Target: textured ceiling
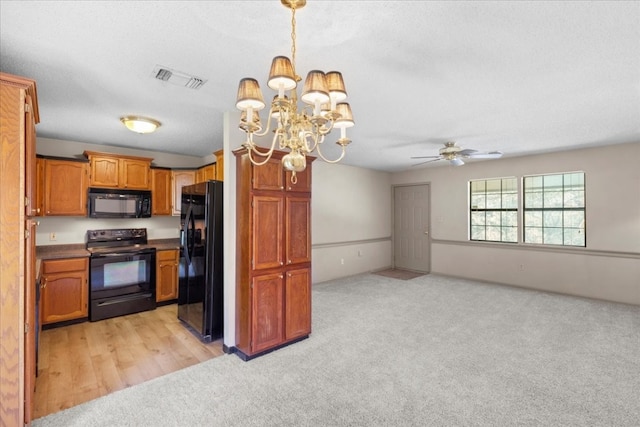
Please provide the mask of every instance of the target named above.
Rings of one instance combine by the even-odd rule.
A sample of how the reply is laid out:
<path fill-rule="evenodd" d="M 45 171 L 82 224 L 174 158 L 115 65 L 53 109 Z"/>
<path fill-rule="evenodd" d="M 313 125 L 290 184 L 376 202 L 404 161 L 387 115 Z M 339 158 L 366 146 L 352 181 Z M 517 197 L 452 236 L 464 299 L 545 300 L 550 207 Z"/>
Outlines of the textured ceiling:
<path fill-rule="evenodd" d="M 640 142 L 640 2 L 506 2 L 328 1 L 310 0 L 297 14 L 297 71 L 304 76 L 309 69 L 342 70 L 357 126 L 348 131 L 352 141 L 344 163 L 397 172 L 419 162 L 409 157 L 436 154 L 444 141 L 455 140 L 463 147 L 485 151 L 500 150 L 509 156 L 627 142 Z M 224 111 L 234 111 L 238 80 L 250 76 L 259 79 L 266 99 L 272 98 L 266 81 L 272 57 L 290 54 L 290 12 L 277 1 L 1 1 L 0 6 L 0 70 L 37 80 L 41 119 L 37 133 L 43 137 L 201 156 L 222 148 Z M 198 91 L 155 80 L 151 74 L 158 64 L 208 80 Z M 137 135 L 125 129 L 118 119 L 126 114 L 148 115 L 163 122 L 155 134 Z"/>

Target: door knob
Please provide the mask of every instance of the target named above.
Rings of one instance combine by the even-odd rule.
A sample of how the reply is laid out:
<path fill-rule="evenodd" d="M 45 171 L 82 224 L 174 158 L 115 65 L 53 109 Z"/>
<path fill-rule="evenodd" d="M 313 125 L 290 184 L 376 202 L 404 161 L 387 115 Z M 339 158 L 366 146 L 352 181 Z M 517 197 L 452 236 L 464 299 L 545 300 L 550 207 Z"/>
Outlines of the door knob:
<path fill-rule="evenodd" d="M 427 231 L 424 232 L 425 235 L 428 235 L 429 233 L 428 229 Z"/>

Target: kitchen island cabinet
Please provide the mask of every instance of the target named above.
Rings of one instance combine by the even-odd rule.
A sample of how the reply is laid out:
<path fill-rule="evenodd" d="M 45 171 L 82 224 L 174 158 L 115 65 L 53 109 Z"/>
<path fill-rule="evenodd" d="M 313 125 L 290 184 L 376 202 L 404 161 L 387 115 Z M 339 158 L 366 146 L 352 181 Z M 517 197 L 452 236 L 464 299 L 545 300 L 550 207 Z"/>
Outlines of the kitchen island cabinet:
<path fill-rule="evenodd" d="M 79 258 L 48 260 L 43 260 L 41 267 L 41 294 L 42 325 L 72 320 L 88 318 L 88 258 Z"/>

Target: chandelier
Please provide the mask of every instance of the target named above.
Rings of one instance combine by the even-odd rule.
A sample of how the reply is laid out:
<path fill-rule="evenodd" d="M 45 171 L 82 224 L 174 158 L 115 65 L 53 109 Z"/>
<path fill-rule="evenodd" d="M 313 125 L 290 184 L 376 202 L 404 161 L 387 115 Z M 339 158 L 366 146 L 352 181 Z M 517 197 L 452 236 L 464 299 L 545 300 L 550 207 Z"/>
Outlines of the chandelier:
<path fill-rule="evenodd" d="M 346 128 L 354 126 L 351 109 L 348 103 L 343 102 L 347 96 L 342 75 L 339 71 L 324 72 L 317 70 L 310 71 L 306 78 L 300 98 L 304 105 L 299 110 L 298 103 L 297 86 L 301 78 L 296 72 L 295 66 L 296 50 L 296 27 L 295 12 L 306 4 L 306 0 L 281 0 L 282 4 L 291 10 L 291 37 L 292 41 L 291 60 L 284 56 L 277 56 L 273 59 L 267 85 L 277 93 L 273 99 L 266 119 L 267 123 L 264 129 L 258 112 L 266 106 L 257 80 L 252 78 L 243 78 L 239 84 L 236 107 L 242 111 L 239 126 L 246 134 L 247 140 L 241 145 L 246 148 L 251 162 L 258 166 L 263 165 L 269 161 L 277 144 L 280 150 L 286 149 L 290 151 L 281 159 L 284 169 L 291 172 L 291 182 L 296 183 L 296 172 L 302 172 L 306 167 L 306 155 L 315 152 L 323 160 L 329 163 L 337 163 L 344 157 L 347 145 L 352 141 L 346 137 Z M 320 150 L 325 138 L 334 128 L 340 128 L 340 137 L 335 143 L 342 148 L 338 159 L 328 160 Z M 271 129 L 273 119 L 274 133 L 270 147 L 260 147 L 254 141 L 254 136 L 261 137 L 267 135 Z"/>

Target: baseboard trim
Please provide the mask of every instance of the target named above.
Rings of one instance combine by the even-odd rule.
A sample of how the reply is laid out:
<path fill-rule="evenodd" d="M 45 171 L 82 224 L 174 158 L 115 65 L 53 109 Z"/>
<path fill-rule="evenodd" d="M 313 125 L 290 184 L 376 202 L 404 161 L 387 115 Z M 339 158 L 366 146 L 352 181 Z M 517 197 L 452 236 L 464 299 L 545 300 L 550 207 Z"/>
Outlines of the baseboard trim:
<path fill-rule="evenodd" d="M 305 335 L 307 336 L 300 337 L 296 339 L 266 350 L 261 352 L 250 355 L 248 355 L 242 351 L 236 348 L 235 353 L 240 359 L 246 362 L 265 355 L 280 349 L 296 343 L 308 338 L 310 335 Z"/>

